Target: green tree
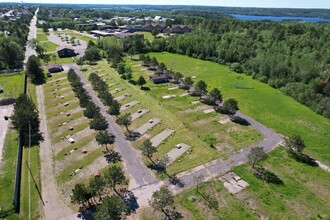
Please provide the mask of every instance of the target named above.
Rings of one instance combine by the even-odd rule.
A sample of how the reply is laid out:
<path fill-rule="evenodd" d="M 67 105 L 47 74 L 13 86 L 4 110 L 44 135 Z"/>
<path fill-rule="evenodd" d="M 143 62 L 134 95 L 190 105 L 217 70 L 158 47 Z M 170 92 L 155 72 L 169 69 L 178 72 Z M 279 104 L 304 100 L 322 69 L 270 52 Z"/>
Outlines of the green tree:
<path fill-rule="evenodd" d="M 142 153 L 142 155 L 146 156 L 150 161 L 154 163 L 154 161 L 152 159 L 153 154 L 157 152 L 157 148 L 153 146 L 150 140 L 148 139 L 146 140 L 145 140 L 140 148 L 140 149 Z"/>
<path fill-rule="evenodd" d="M 80 66 L 80 70 L 82 70 L 82 69 L 84 62 L 83 58 L 81 57 L 79 58 L 78 58 L 76 62 L 78 66 L 79 65 Z"/>
<path fill-rule="evenodd" d="M 26 66 L 26 72 L 29 77 L 34 84 L 41 84 L 45 82 L 45 76 L 41 67 L 41 65 L 39 59 L 34 55 L 33 55 L 29 57 Z"/>
<path fill-rule="evenodd" d="M 118 194 L 117 189 L 116 191 L 116 187 L 118 184 L 122 184 L 125 183 L 126 178 L 122 170 L 119 166 L 112 166 L 106 171 L 105 176 L 107 184 Z"/>
<path fill-rule="evenodd" d="M 87 48 L 94 47 L 96 46 L 94 42 L 91 40 L 89 40 L 87 46 Z"/>
<path fill-rule="evenodd" d="M 97 137 L 95 137 L 98 144 L 103 146 L 104 144 L 106 147 L 107 151 L 109 151 L 107 147 L 107 145 L 109 145 L 113 144 L 115 140 L 115 136 L 112 134 L 111 134 L 107 131 L 101 131 L 95 136 Z"/>
<path fill-rule="evenodd" d="M 121 107 L 119 102 L 117 100 L 113 100 L 113 101 L 109 109 L 108 113 L 111 115 L 115 115 L 117 118 L 120 114 L 120 107 Z"/>
<path fill-rule="evenodd" d="M 304 142 L 300 135 L 293 135 L 288 138 L 285 138 L 284 141 L 284 146 L 289 149 L 289 150 L 293 152 L 302 153 L 303 149 L 306 147 Z"/>
<path fill-rule="evenodd" d="M 166 70 L 166 66 L 163 62 L 159 64 L 159 69 L 161 73 L 164 73 L 165 68 Z"/>
<path fill-rule="evenodd" d="M 90 46 L 85 52 L 84 59 L 90 61 L 90 62 L 94 62 L 97 61 L 101 59 L 101 56 L 99 50 L 94 46 Z"/>
<path fill-rule="evenodd" d="M 101 176 L 94 176 L 89 182 L 89 187 L 90 191 L 93 196 L 98 196 L 99 198 L 100 201 L 101 199 L 101 197 L 104 192 L 106 184 L 105 179 Z"/>
<path fill-rule="evenodd" d="M 229 99 L 225 101 L 222 108 L 223 108 L 224 112 L 230 116 L 231 116 L 235 115 L 238 110 L 239 110 L 238 103 L 235 99 Z"/>
<path fill-rule="evenodd" d="M 52 57 L 53 62 L 56 63 L 57 59 L 57 54 L 53 54 Z"/>
<path fill-rule="evenodd" d="M 154 67 L 152 68 L 156 68 L 157 65 L 158 67 L 158 62 L 156 58 L 157 57 L 152 57 L 150 61 L 150 64 Z"/>
<path fill-rule="evenodd" d="M 132 122 L 132 118 L 130 114 L 128 113 L 125 114 L 119 117 L 116 121 L 117 124 L 125 126 L 125 127 L 128 133 L 129 132 L 130 134 L 130 130 L 128 128 L 129 124 L 130 126 Z"/>
<path fill-rule="evenodd" d="M 146 81 L 143 76 L 140 76 L 137 82 L 138 85 L 140 85 L 141 90 L 142 88 L 145 83 L 146 85 Z"/>
<path fill-rule="evenodd" d="M 178 81 L 182 79 L 183 78 L 183 74 L 179 72 L 175 72 L 173 75 L 174 80 Z"/>
<path fill-rule="evenodd" d="M 84 116 L 91 119 L 92 118 L 95 116 L 97 115 L 95 114 L 99 114 L 100 110 L 100 108 L 94 104 L 94 103 L 90 101 L 86 106 L 86 107 L 83 111 Z"/>
<path fill-rule="evenodd" d="M 116 71 L 117 69 L 118 74 L 123 75 L 125 72 L 125 64 L 123 63 L 119 63 L 117 66 Z"/>
<path fill-rule="evenodd" d="M 106 130 L 108 127 L 108 123 L 104 117 L 100 114 L 97 114 L 90 122 L 90 127 L 91 129 L 100 130 Z"/>
<path fill-rule="evenodd" d="M 214 88 L 214 89 L 210 91 L 209 96 L 209 100 L 214 104 L 216 104 L 216 102 L 222 102 L 222 96 L 221 92 L 218 88 Z"/>
<path fill-rule="evenodd" d="M 256 163 L 261 160 L 262 160 L 266 157 L 266 153 L 265 153 L 263 148 L 261 147 L 252 147 L 250 151 L 247 157 L 248 157 L 249 164 L 250 163 L 251 163 L 253 168 L 254 168 Z"/>
<path fill-rule="evenodd" d="M 43 60 L 45 64 L 45 65 L 49 65 L 48 64 L 50 61 L 51 60 L 50 55 L 47 54 L 43 56 Z"/>
<path fill-rule="evenodd" d="M 130 47 L 130 49 L 128 50 L 128 54 L 132 60 L 134 53 L 135 55 L 136 50 L 134 46 Z"/>
<path fill-rule="evenodd" d="M 91 194 L 87 187 L 83 184 L 81 183 L 77 183 L 73 189 L 72 188 L 71 202 L 74 203 L 78 204 L 82 204 L 86 207 L 85 203 L 88 202 L 91 197 Z"/>
<path fill-rule="evenodd" d="M 116 195 L 112 195 L 114 196 L 107 197 L 102 203 L 102 204 L 97 206 L 96 211 L 93 215 L 94 218 L 100 220 L 116 220 L 125 219 L 125 216 L 129 214 L 131 212 L 130 211 L 128 207 L 120 196 Z"/>
<path fill-rule="evenodd" d="M 22 134 L 24 143 L 27 144 L 29 139 L 29 134 L 31 134 L 31 139 L 34 141 L 39 141 L 40 137 L 40 128 L 39 130 L 40 122 L 39 117 L 34 104 L 32 100 L 26 95 L 25 94 L 21 94 L 16 100 L 14 107 L 13 115 L 11 117 L 11 121 L 13 126 L 15 130 L 20 131 Z"/>
<path fill-rule="evenodd" d="M 207 94 L 207 85 L 205 81 L 201 80 L 199 81 L 198 81 L 195 87 L 195 92 L 201 97 L 203 95 Z"/>
<path fill-rule="evenodd" d="M 168 217 L 168 210 L 166 209 L 173 209 L 174 203 L 174 197 L 173 195 L 166 186 L 162 186 L 159 190 L 154 192 L 152 195 L 151 199 L 149 202 L 150 206 L 156 211 L 159 211 L 165 214 L 166 217 Z"/>
<path fill-rule="evenodd" d="M 191 87 L 193 84 L 194 83 L 191 77 L 186 77 L 184 80 L 184 84 L 189 87 Z"/>

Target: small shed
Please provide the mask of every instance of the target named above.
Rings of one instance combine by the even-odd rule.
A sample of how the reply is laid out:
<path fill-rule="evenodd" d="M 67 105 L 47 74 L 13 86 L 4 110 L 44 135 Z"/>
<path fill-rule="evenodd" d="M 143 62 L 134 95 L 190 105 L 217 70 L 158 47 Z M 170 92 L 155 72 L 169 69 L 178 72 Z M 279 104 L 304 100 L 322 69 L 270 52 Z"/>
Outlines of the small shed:
<path fill-rule="evenodd" d="M 48 70 L 49 73 L 53 73 L 60 72 L 64 70 L 62 66 L 63 65 L 57 64 L 50 64 L 47 66 Z"/>
<path fill-rule="evenodd" d="M 165 74 L 158 74 L 160 75 L 152 76 L 149 77 L 150 81 L 151 81 L 155 84 L 166 83 L 170 81 L 168 80 L 172 78 L 169 75 Z"/>

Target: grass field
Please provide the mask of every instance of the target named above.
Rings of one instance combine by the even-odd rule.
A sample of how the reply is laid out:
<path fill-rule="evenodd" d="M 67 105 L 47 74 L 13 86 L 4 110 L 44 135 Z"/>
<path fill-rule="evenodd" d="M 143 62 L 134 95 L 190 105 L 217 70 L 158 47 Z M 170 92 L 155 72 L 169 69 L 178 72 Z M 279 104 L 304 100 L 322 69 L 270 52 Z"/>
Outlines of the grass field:
<path fill-rule="evenodd" d="M 3 88 L 4 92 L 2 93 L 0 93 L 0 99 L 12 97 L 12 98 L 17 97 L 23 92 L 24 76 L 24 74 L 20 73 L 3 73 L 5 74 L 0 74 L 0 86 Z"/>
<path fill-rule="evenodd" d="M 288 157 L 286 151 L 282 148 L 277 148 L 269 154 L 267 159 L 261 162 L 257 165 L 262 165 L 282 179 L 284 185 L 269 184 L 256 178 L 250 165 L 242 165 L 233 169 L 240 177 L 249 183 L 246 189 L 236 194 L 231 194 L 224 188 L 223 183 L 216 179 L 200 185 L 198 194 L 195 187 L 184 191 L 175 197 L 175 204 L 178 211 L 183 214 L 184 219 L 245 219 L 329 219 L 330 215 L 329 210 L 330 201 L 328 197 L 330 193 L 330 175 L 323 170 L 318 168 L 299 163 Z M 142 211 L 140 219 L 160 219 L 160 215 L 151 211 L 151 207 Z"/>
<path fill-rule="evenodd" d="M 238 102 L 241 111 L 267 126 L 282 134 L 287 135 L 298 134 L 302 136 L 307 146 L 305 152 L 327 164 L 330 165 L 330 150 L 329 146 L 330 140 L 330 120 L 318 115 L 305 106 L 300 104 L 289 97 L 283 94 L 278 90 L 258 81 L 254 80 L 250 77 L 243 74 L 231 73 L 226 66 L 220 65 L 212 62 L 195 59 L 182 55 L 166 53 L 151 53 L 148 55 L 157 57 L 159 62 L 164 62 L 168 68 L 181 72 L 186 76 L 196 76 L 195 82 L 201 79 L 205 80 L 210 89 L 216 87 L 221 89 L 224 99 L 235 98 Z M 255 89 L 237 89 L 233 84 L 238 81 L 241 86 L 245 84 Z"/>
<path fill-rule="evenodd" d="M 154 36 L 149 32 L 134 32 L 137 34 L 143 34 L 144 35 L 144 39 L 146 39 L 150 41 L 151 43 L 154 39 Z"/>
<path fill-rule="evenodd" d="M 44 33 L 37 32 L 37 40 L 40 41 L 48 41 L 48 35 Z"/>
<path fill-rule="evenodd" d="M 16 131 L 10 129 L 6 135 L 3 159 L 0 169 L 0 205 L 1 211 L 8 212 L 9 216 L 5 219 L 25 219 L 29 214 L 29 189 L 31 189 L 31 219 L 40 219 L 40 203 L 39 196 L 36 186 L 40 192 L 41 188 L 39 173 L 40 166 L 39 157 L 39 150 L 37 146 L 32 146 L 32 149 L 24 148 L 23 151 L 21 185 L 20 214 L 18 215 L 13 213 L 13 204 L 12 206 L 16 171 L 16 164 L 18 148 L 18 135 Z M 14 78 L 18 84 L 12 84 L 12 90 L 18 93 L 23 92 L 23 75 L 13 75 L 10 81 Z M 30 96 L 34 103 L 36 103 L 36 99 L 35 86 L 28 82 L 28 89 L 27 94 Z M 29 150 L 30 152 L 31 162 L 30 167 L 35 183 L 31 177 L 29 185 L 29 178 L 30 172 L 27 167 L 26 161 L 29 161 Z"/>
<path fill-rule="evenodd" d="M 168 88 L 163 85 L 154 85 L 149 82 L 145 85 L 151 88 L 150 92 L 141 90 L 139 86 L 135 86 L 121 79 L 119 75 L 102 60 L 97 66 L 86 66 L 89 70 L 83 73 L 87 79 L 91 72 L 95 72 L 108 82 L 110 92 L 116 88 L 125 88 L 124 90 L 114 94 L 114 98 L 127 93 L 132 95 L 119 102 L 123 105 L 137 99 L 141 103 L 123 112 L 124 113 L 133 113 L 142 108 L 146 108 L 151 111 L 140 118 L 135 120 L 130 127 L 130 130 L 135 130 L 150 119 L 157 116 L 163 122 L 147 132 L 143 137 L 136 141 L 132 142 L 133 146 L 138 149 L 146 138 L 152 138 L 166 128 L 169 128 L 175 131 L 174 136 L 168 138 L 157 148 L 158 152 L 155 154 L 155 158 L 160 158 L 174 147 L 177 143 L 186 143 L 192 147 L 192 153 L 183 155 L 168 168 L 169 173 L 174 174 L 194 167 L 229 153 L 209 146 L 214 143 L 225 142 L 233 146 L 233 151 L 239 150 L 242 147 L 260 140 L 261 136 L 253 129 L 239 126 L 234 123 L 221 127 L 219 122 L 212 122 L 218 117 L 223 117 L 214 113 L 209 114 L 205 114 L 201 111 L 184 114 L 185 109 L 196 108 L 191 102 L 199 98 L 194 97 L 179 97 L 180 90 L 173 90 L 174 93 L 178 94 L 177 98 L 172 100 L 165 100 L 161 98 L 162 95 L 169 92 Z M 136 79 L 145 73 L 136 67 L 140 63 L 127 60 L 128 64 L 133 66 L 133 78 Z M 226 133 L 228 128 L 232 129 L 232 132 Z M 218 137 L 213 137 L 214 133 Z"/>
<path fill-rule="evenodd" d="M 57 50 L 56 49 L 59 45 L 49 41 L 42 43 L 44 48 L 47 53 L 53 52 Z"/>

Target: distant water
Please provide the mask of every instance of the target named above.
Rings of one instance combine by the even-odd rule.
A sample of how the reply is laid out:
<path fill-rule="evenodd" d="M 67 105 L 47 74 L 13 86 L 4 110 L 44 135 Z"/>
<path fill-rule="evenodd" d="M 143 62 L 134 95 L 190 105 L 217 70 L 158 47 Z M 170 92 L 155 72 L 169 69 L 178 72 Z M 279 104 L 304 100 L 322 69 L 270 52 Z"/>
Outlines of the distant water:
<path fill-rule="evenodd" d="M 319 22 L 329 22 L 330 24 L 330 19 L 317 18 L 305 17 L 285 17 L 267 16 L 259 16 L 247 15 L 233 14 L 229 14 L 232 16 L 238 19 L 243 20 L 268 20 L 275 21 L 292 20 L 297 20 L 309 22 L 314 22 L 312 23 Z"/>

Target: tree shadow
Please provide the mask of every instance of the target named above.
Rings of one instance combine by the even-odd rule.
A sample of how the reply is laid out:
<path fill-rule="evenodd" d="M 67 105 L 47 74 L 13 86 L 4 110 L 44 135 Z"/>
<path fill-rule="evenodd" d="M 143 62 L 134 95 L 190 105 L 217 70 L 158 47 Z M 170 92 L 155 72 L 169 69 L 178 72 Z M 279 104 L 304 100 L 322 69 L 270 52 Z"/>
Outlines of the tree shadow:
<path fill-rule="evenodd" d="M 232 116 L 230 120 L 235 123 L 243 126 L 250 126 L 251 124 L 245 119 L 238 116 Z"/>
<path fill-rule="evenodd" d="M 126 132 L 125 135 L 127 140 L 132 141 L 133 141 L 139 138 L 141 135 L 139 132 Z"/>
<path fill-rule="evenodd" d="M 300 153 L 288 150 L 289 157 L 293 158 L 294 159 L 298 162 L 306 164 L 314 167 L 318 167 L 319 166 L 313 158 L 303 153 Z"/>
<path fill-rule="evenodd" d="M 105 158 L 108 163 L 114 163 L 121 162 L 122 160 L 122 156 L 117 152 L 113 150 L 109 150 L 107 151 L 103 151 L 104 155 Z"/>
<path fill-rule="evenodd" d="M 142 90 L 146 91 L 150 91 L 150 89 L 151 88 L 142 86 L 141 89 Z"/>
<path fill-rule="evenodd" d="M 120 195 L 123 200 L 128 207 L 131 213 L 132 211 L 134 214 L 139 207 L 139 205 L 137 201 L 137 197 L 135 197 L 134 193 L 131 191 L 124 189 L 122 191 L 121 189 Z"/>
<path fill-rule="evenodd" d="M 80 218 L 84 220 L 94 220 L 93 214 L 96 210 L 96 206 L 92 205 L 92 206 L 87 207 L 89 208 L 84 209 L 80 207 L 79 211 L 79 215 L 78 213 L 77 218 Z"/>

